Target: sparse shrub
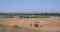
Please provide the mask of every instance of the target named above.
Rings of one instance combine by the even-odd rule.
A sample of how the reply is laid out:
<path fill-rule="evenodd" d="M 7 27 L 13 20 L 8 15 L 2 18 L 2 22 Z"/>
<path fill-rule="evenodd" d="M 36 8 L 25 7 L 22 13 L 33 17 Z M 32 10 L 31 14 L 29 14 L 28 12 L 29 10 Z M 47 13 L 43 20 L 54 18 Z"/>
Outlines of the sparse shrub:
<path fill-rule="evenodd" d="M 4 30 L 5 30 L 5 28 L 1 29 Z"/>
<path fill-rule="evenodd" d="M 15 25 L 11 27 L 17 28 L 19 29 L 23 28 L 17 25 Z"/>
<path fill-rule="evenodd" d="M 5 30 L 5 28 L 1 27 L 0 26 L 0 30 Z"/>

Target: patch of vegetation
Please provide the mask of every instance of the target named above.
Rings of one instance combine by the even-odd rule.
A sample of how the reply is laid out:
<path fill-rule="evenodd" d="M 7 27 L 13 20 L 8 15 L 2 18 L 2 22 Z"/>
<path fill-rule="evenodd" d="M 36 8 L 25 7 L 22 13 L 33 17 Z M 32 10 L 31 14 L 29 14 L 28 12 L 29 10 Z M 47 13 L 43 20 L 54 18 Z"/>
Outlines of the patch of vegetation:
<path fill-rule="evenodd" d="M 1 27 L 0 26 L 0 30 L 5 30 L 5 28 Z"/>
<path fill-rule="evenodd" d="M 12 27 L 19 29 L 23 28 L 17 25 L 13 25 Z"/>

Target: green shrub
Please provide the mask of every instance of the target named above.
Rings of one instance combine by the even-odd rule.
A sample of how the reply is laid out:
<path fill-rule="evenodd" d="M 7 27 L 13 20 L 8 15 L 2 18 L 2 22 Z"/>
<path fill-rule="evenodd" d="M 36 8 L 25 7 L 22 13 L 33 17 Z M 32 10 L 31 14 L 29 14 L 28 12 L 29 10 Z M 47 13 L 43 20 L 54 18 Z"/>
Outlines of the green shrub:
<path fill-rule="evenodd" d="M 0 30 L 5 30 L 5 28 L 1 27 L 0 26 Z"/>
<path fill-rule="evenodd" d="M 16 28 L 21 29 L 22 27 L 15 25 L 12 27 Z"/>

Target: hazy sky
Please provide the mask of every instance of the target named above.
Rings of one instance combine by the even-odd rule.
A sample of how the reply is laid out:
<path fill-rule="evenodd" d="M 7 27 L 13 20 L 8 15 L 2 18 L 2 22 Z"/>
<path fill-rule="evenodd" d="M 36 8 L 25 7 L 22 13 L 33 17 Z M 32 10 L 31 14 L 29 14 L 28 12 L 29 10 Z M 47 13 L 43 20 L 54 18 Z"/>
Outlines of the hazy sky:
<path fill-rule="evenodd" d="M 0 0 L 0 12 L 60 12 L 60 0 Z"/>

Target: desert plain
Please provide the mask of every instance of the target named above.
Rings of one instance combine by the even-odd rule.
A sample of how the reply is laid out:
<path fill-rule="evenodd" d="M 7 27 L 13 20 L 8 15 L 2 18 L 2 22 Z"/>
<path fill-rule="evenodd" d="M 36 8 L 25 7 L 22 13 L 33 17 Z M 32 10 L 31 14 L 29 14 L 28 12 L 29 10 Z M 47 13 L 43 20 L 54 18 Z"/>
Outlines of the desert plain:
<path fill-rule="evenodd" d="M 3 19 L 5 18 L 0 19 L 0 32 L 60 32 L 60 18 L 59 17 L 55 17 L 45 18 L 30 18 L 20 19 L 19 17 L 15 17 L 13 18 L 9 18 Z M 34 24 L 35 22 L 39 22 L 38 25 L 38 27 L 35 27 Z M 13 27 L 15 24 L 16 27 L 15 28 Z M 21 29 L 18 28 L 19 26 L 20 28 Z M 31 25 L 32 23 L 32 27 Z M 3 29 L 2 30 L 2 28 L 3 28 Z"/>

